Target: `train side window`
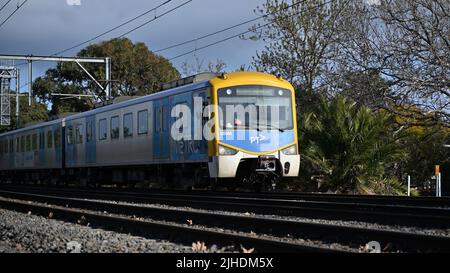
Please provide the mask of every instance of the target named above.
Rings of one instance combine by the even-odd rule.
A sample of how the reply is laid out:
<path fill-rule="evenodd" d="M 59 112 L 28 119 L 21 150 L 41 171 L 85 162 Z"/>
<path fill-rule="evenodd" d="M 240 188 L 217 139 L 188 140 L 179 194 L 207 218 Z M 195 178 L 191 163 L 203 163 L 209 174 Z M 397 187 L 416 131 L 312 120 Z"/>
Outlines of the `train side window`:
<path fill-rule="evenodd" d="M 14 152 L 14 140 L 12 137 L 9 141 L 9 152 L 12 153 Z"/>
<path fill-rule="evenodd" d="M 57 148 L 61 146 L 61 128 L 62 127 L 58 126 L 54 133 L 54 144 L 55 148 Z"/>
<path fill-rule="evenodd" d="M 53 135 L 51 130 L 47 132 L 47 148 L 50 149 L 52 148 L 53 139 Z"/>
<path fill-rule="evenodd" d="M 69 144 L 69 145 L 73 143 L 73 128 L 72 126 L 68 126 L 67 129 L 67 144 Z"/>
<path fill-rule="evenodd" d="M 31 149 L 31 135 L 27 135 L 26 138 L 26 151 L 30 151 Z"/>
<path fill-rule="evenodd" d="M 133 135 L 133 115 L 132 113 L 128 113 L 123 116 L 123 132 L 124 138 L 128 137 L 132 137 Z"/>
<path fill-rule="evenodd" d="M 25 150 L 25 136 L 21 136 L 20 145 L 20 152 L 24 152 Z"/>
<path fill-rule="evenodd" d="M 107 126 L 106 119 L 102 119 L 100 120 L 99 121 L 99 140 L 103 140 L 107 139 Z"/>
<path fill-rule="evenodd" d="M 111 139 L 118 139 L 119 137 L 119 117 L 117 116 L 113 116 L 115 117 L 111 117 L 111 127 L 110 129 Z"/>
<path fill-rule="evenodd" d="M 20 139 L 18 136 L 16 139 L 16 153 L 19 153 L 20 151 Z"/>
<path fill-rule="evenodd" d="M 81 144 L 83 141 L 83 135 L 82 128 L 82 124 L 77 124 L 75 131 L 75 139 L 77 144 Z"/>
<path fill-rule="evenodd" d="M 1 156 L 4 152 L 3 153 L 3 149 L 4 145 L 3 147 L 3 142 L 4 141 L 0 140 L 0 154 Z"/>
<path fill-rule="evenodd" d="M 146 110 L 142 110 L 138 112 L 138 135 L 145 134 L 149 133 L 148 132 L 148 111 Z"/>

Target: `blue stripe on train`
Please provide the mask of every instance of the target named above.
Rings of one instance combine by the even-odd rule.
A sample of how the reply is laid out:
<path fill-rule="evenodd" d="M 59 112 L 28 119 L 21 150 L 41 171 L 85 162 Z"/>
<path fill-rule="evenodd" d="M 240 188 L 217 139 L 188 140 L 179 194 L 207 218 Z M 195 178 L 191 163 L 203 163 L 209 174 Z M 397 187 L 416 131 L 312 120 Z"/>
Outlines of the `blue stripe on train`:
<path fill-rule="evenodd" d="M 294 130 L 286 130 L 283 132 L 276 130 L 259 131 L 255 130 L 221 130 L 219 134 L 219 142 L 244 150 L 256 153 L 263 152 L 267 152 L 275 150 L 283 146 L 285 146 L 295 141 L 295 134 Z"/>

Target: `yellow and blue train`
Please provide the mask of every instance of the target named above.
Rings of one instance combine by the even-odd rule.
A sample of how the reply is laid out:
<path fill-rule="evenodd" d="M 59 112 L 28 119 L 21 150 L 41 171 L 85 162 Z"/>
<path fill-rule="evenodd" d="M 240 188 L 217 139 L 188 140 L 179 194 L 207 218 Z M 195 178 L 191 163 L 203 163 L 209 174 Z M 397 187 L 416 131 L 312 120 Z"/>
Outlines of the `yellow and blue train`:
<path fill-rule="evenodd" d="M 271 186 L 280 178 L 298 176 L 300 161 L 297 137 L 295 93 L 291 84 L 279 77 L 257 72 L 234 72 L 220 74 L 204 73 L 165 84 L 163 91 L 149 95 L 101 107 L 85 112 L 0 134 L 0 181 L 48 181 L 52 183 L 75 181 L 96 185 L 103 183 L 134 183 L 147 180 L 157 180 L 169 187 L 184 186 L 204 187 L 222 185 L 233 187 L 245 185 L 256 187 Z M 226 124 L 225 113 L 217 114 L 234 105 L 265 107 L 277 107 L 279 115 L 276 120 L 257 115 L 256 122 L 249 124 L 240 121 L 233 124 Z M 174 138 L 172 128 L 177 119 L 172 110 L 178 105 L 187 106 L 193 117 L 188 125 L 176 129 L 174 133 L 183 133 L 183 138 Z M 184 130 L 208 127 L 214 138 L 187 136 Z M 194 107 L 195 99 L 202 101 L 200 107 Z M 193 135 L 197 130 L 190 130 Z"/>

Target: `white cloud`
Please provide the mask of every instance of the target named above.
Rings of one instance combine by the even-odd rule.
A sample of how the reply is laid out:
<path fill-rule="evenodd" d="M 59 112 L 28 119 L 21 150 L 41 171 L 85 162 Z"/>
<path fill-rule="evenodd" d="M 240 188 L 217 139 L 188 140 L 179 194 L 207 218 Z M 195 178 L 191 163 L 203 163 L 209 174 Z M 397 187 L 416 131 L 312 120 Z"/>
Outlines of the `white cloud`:
<path fill-rule="evenodd" d="M 74 6 L 80 6 L 81 4 L 81 0 L 66 0 L 67 5 Z"/>

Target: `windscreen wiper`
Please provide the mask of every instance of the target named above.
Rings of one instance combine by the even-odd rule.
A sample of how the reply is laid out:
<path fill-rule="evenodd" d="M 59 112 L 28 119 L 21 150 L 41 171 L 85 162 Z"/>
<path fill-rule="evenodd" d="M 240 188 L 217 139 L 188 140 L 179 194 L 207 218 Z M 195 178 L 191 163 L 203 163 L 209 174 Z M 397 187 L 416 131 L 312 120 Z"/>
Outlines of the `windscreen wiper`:
<path fill-rule="evenodd" d="M 279 132 L 284 132 L 284 130 L 271 124 L 264 124 L 258 123 L 256 124 L 258 129 L 260 126 L 264 126 L 274 129 L 281 131 Z"/>

